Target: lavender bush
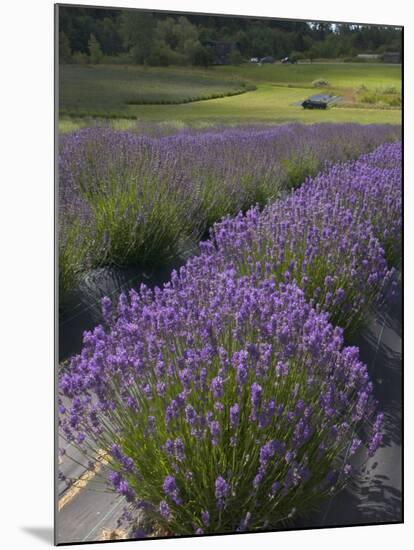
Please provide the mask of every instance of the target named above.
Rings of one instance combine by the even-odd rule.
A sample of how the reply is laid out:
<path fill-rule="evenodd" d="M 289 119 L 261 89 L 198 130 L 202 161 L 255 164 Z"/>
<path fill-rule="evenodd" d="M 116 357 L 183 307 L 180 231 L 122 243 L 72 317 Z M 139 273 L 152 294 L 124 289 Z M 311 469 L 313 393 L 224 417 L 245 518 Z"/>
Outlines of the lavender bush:
<path fill-rule="evenodd" d="M 402 253 L 402 181 L 401 177 L 402 159 L 402 146 L 398 144 L 384 144 L 371 153 L 362 156 L 356 161 L 333 166 L 328 172 L 308 181 L 305 185 L 309 187 L 309 193 L 315 186 L 326 195 L 327 200 L 334 200 L 346 208 L 352 210 L 354 218 L 369 222 L 376 237 L 384 249 L 386 259 L 389 265 L 398 267 L 401 261 Z"/>
<path fill-rule="evenodd" d="M 400 127 L 386 126 L 333 125 L 325 124 L 309 126 L 290 124 L 276 127 L 223 129 L 203 132 L 183 131 L 175 135 L 156 138 L 102 128 L 86 129 L 61 137 L 59 174 L 60 190 L 60 217 L 75 220 L 63 228 L 60 239 L 61 255 L 68 259 L 68 266 L 74 273 L 79 271 L 79 258 L 73 256 L 65 230 L 76 232 L 76 240 L 87 253 L 83 254 L 83 269 L 102 264 L 141 265 L 167 262 L 181 254 L 188 240 L 197 241 L 214 222 L 227 215 L 234 215 L 257 203 L 262 206 L 288 189 L 301 183 L 307 176 L 316 174 L 327 161 L 336 162 L 354 158 L 382 143 L 399 138 Z M 67 279 L 62 275 L 63 284 Z"/>
<path fill-rule="evenodd" d="M 99 327 L 85 335 L 84 349 L 60 378 L 60 391 L 71 404 L 60 408 L 61 432 L 67 440 L 74 442 L 92 458 L 95 449 L 107 449 L 113 488 L 125 497 L 130 509 L 126 516 L 131 522 L 140 507 L 162 531 L 176 535 L 242 531 L 278 527 L 295 515 L 313 509 L 323 498 L 341 485 L 352 470 L 348 460 L 361 444 L 360 426 L 375 420 L 371 386 L 366 367 L 359 361 L 357 348 L 344 348 L 341 329 L 331 327 L 325 313 L 318 313 L 306 303 L 303 292 L 293 284 L 277 285 L 269 279 L 256 285 L 247 277 L 238 277 L 232 268 L 221 272 L 211 256 L 197 277 L 188 278 L 185 267 L 163 290 L 130 291 L 129 299 L 121 297 L 117 312 L 113 312 L 107 299 L 103 303 L 108 328 Z M 379 417 L 369 438 L 364 440 L 372 455 L 381 442 Z"/>
<path fill-rule="evenodd" d="M 91 266 L 108 263 L 124 264 L 156 264 L 159 258 L 164 260 L 176 256 L 181 239 L 189 235 L 191 231 L 189 224 L 195 214 L 187 182 L 177 168 L 173 153 L 161 150 L 153 140 L 127 132 L 116 132 L 103 128 L 83 130 L 62 139 L 60 161 L 61 188 L 65 194 L 75 195 L 88 238 L 92 229 L 94 236 L 89 258 Z M 62 208 L 61 217 L 65 216 L 66 209 Z"/>
<path fill-rule="evenodd" d="M 80 238 L 81 232 L 79 222 L 76 218 L 68 221 L 72 223 L 61 223 L 59 226 L 59 233 L 60 237 L 59 248 L 59 301 L 60 305 L 65 304 L 68 297 L 68 291 L 76 285 L 78 275 L 84 269 L 87 253 L 86 242 Z"/>
<path fill-rule="evenodd" d="M 392 276 L 385 259 L 385 243 L 398 262 L 398 248 L 392 244 L 400 238 L 400 203 L 399 144 L 387 145 L 353 163 L 332 167 L 291 194 L 261 210 L 257 207 L 213 227 L 212 240 L 202 244 L 200 256 L 194 257 L 161 289 L 143 287 L 120 297 L 116 310 L 108 298 L 102 300 L 104 324 L 85 334 L 82 352 L 59 372 L 61 437 L 79 447 L 91 461 L 106 452 L 112 488 L 125 497 L 128 507 L 123 518 L 132 526 L 141 509 L 159 533 L 178 535 L 228 532 L 274 528 L 316 507 L 321 499 L 342 487 L 352 472 L 352 455 L 363 445 L 371 457 L 381 443 L 382 414 L 376 415 L 372 386 L 365 366 L 359 361 L 357 348 L 344 347 L 343 330 L 355 328 L 371 303 L 377 299 Z M 134 536 L 145 536 L 141 531 L 134 531 Z"/>
<path fill-rule="evenodd" d="M 280 281 L 296 280 L 304 290 L 307 300 L 330 313 L 332 322 L 342 327 L 349 333 L 356 329 L 371 305 L 389 284 L 394 272 L 388 268 L 384 248 L 387 252 L 388 260 L 396 265 L 401 257 L 401 148 L 400 144 L 383 145 L 373 153 L 357 161 L 334 166 L 314 179 L 308 179 L 302 187 L 286 198 L 276 201 L 261 212 L 257 207 L 234 218 L 229 218 L 214 226 L 212 233 L 212 241 L 203 245 L 204 254 L 218 253 L 223 265 L 231 262 L 241 275 L 253 274 L 260 279 L 273 275 Z M 375 165 L 380 158 L 381 166 Z"/>
<path fill-rule="evenodd" d="M 400 130 L 396 127 L 388 126 L 363 126 L 352 124 L 323 124 L 306 126 L 299 124 L 287 124 L 274 127 L 230 128 L 200 132 L 184 131 L 175 135 L 165 137 L 162 141 L 169 148 L 174 148 L 178 164 L 184 172 L 190 173 L 203 203 L 203 209 L 211 222 L 231 212 L 227 211 L 229 195 L 233 196 L 233 213 L 245 209 L 256 203 L 264 204 L 270 199 L 279 196 L 280 192 L 299 185 L 310 175 L 315 175 L 328 162 L 340 162 L 360 156 L 364 152 L 369 151 L 385 141 L 391 141 L 398 139 Z M 216 206 L 222 202 L 214 193 L 222 193 L 224 188 L 225 192 L 223 209 Z M 212 194 L 203 201 L 203 191 Z"/>
<path fill-rule="evenodd" d="M 59 241 L 59 304 L 62 305 L 66 302 L 70 290 L 75 287 L 78 275 L 83 271 L 88 264 L 88 259 L 91 255 L 91 249 L 96 241 L 92 224 L 90 223 L 91 215 L 89 207 L 74 187 L 69 185 L 59 187 L 58 215 Z"/>

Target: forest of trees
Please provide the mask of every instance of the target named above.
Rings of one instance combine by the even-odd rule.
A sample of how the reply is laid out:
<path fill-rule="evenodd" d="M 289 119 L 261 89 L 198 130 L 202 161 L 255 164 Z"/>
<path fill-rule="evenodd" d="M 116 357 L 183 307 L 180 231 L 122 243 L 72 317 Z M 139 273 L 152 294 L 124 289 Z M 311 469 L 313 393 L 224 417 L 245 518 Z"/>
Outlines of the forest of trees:
<path fill-rule="evenodd" d="M 70 7 L 59 7 L 59 54 L 61 63 L 89 63 L 118 62 L 144 64 L 152 66 L 183 65 L 194 65 L 207 66 L 216 63 L 215 48 L 218 44 L 226 46 L 228 63 L 236 64 L 252 57 L 273 56 L 276 60 L 286 56 L 309 59 L 326 58 L 352 58 L 361 53 L 372 53 L 381 54 L 387 51 L 401 52 L 402 46 L 401 28 L 383 26 L 339 24 L 216 16 L 161 14 L 163 13 L 125 10 Z"/>

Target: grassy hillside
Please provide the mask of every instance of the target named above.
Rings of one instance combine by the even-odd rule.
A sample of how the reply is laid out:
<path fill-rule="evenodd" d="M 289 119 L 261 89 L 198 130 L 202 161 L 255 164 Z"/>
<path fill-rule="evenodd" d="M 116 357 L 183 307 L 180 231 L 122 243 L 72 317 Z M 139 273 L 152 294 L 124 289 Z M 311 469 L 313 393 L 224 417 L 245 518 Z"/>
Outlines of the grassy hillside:
<path fill-rule="evenodd" d="M 329 63 L 302 63 L 294 65 L 272 64 L 265 64 L 261 66 L 253 64 L 246 64 L 239 67 L 222 66 L 214 69 L 219 74 L 233 75 L 257 82 L 268 82 L 286 85 L 290 84 L 296 86 L 307 86 L 317 79 L 328 80 L 332 86 L 341 89 L 351 89 L 356 88 L 362 84 L 370 88 L 389 86 L 395 86 L 401 88 L 401 66 L 397 65 L 373 63 Z"/>
<path fill-rule="evenodd" d="M 323 122 L 401 123 L 401 110 L 396 107 L 390 107 L 383 102 L 385 90 L 392 89 L 393 98 L 401 95 L 401 67 L 397 65 L 371 64 L 316 63 L 292 65 L 251 65 L 215 67 L 207 70 L 183 68 L 146 69 L 134 67 L 113 67 L 99 66 L 77 67 L 71 66 L 63 67 L 61 75 L 61 132 L 92 123 L 84 116 L 117 119 L 111 123 L 116 127 L 131 127 L 138 122 L 167 122 L 177 126 L 205 126 L 221 124 L 274 123 L 297 121 L 310 123 Z M 327 91 L 344 97 L 343 105 L 324 111 L 310 111 L 302 109 L 298 103 L 316 91 L 311 83 L 319 78 L 329 82 Z M 368 94 L 373 101 L 363 103 L 360 99 Z M 228 95 L 220 98 L 193 102 L 193 100 Z"/>
<path fill-rule="evenodd" d="M 255 86 L 230 75 L 221 75 L 216 72 L 210 72 L 191 69 L 154 69 L 130 66 L 75 66 L 67 65 L 60 68 L 60 114 L 103 116 L 115 116 L 128 114 L 129 106 L 134 105 L 159 104 L 179 104 L 243 93 Z"/>

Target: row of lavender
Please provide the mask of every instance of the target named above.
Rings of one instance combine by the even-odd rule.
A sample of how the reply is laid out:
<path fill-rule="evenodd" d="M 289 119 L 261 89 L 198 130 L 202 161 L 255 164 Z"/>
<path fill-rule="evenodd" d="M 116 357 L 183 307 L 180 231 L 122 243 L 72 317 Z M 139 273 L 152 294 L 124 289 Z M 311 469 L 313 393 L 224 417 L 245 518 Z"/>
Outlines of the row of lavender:
<path fill-rule="evenodd" d="M 285 191 L 300 184 L 307 175 L 314 175 L 328 162 L 341 162 L 373 149 L 382 143 L 400 138 L 400 127 L 388 126 L 331 125 L 327 124 L 308 126 L 291 124 L 277 127 L 241 128 L 198 132 L 184 131 L 175 135 L 156 138 L 141 136 L 132 132 L 120 132 L 105 128 L 85 129 L 60 137 L 59 177 L 59 261 L 61 298 L 76 285 L 77 276 L 85 270 L 105 264 L 153 266 L 175 260 L 191 242 L 197 243 L 211 225 L 226 215 L 235 215 L 256 203 L 262 206 Z"/>
<path fill-rule="evenodd" d="M 352 456 L 363 449 L 372 457 L 381 443 L 382 414 L 378 414 L 366 366 L 359 361 L 357 347 L 344 347 L 343 328 L 334 327 L 332 320 L 349 330 L 358 324 L 367 308 L 392 286 L 393 269 L 387 267 L 386 257 L 398 265 L 401 252 L 401 146 L 397 143 L 384 146 L 354 162 L 332 167 L 285 198 L 270 205 L 260 213 L 256 208 L 214 226 L 211 240 L 203 245 L 201 255 L 193 258 L 161 289 L 142 288 L 121 297 L 115 309 L 108 298 L 103 301 L 104 324 L 85 334 L 83 351 L 60 374 L 60 429 L 64 438 L 75 443 L 94 461 L 98 448 L 107 450 L 113 488 L 125 497 L 128 505 L 123 518 L 132 527 L 141 509 L 153 524 L 149 531 L 168 534 L 218 533 L 279 527 L 292 518 L 315 508 L 323 498 L 342 487 L 353 472 Z M 142 530 L 132 528 L 132 537 L 146 536 Z"/>

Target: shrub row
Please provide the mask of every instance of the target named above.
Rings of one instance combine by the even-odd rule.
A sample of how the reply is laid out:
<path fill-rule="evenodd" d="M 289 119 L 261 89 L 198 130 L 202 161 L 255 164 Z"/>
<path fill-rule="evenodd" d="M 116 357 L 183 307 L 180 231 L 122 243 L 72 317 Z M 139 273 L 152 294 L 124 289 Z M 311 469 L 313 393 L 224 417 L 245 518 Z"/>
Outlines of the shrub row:
<path fill-rule="evenodd" d="M 208 254 L 217 248 L 223 266 L 230 261 L 240 275 L 273 276 L 279 281 L 294 279 L 300 283 L 308 300 L 331 313 L 332 322 L 350 333 L 356 329 L 382 288 L 388 285 L 392 273 L 387 266 L 398 267 L 401 260 L 402 210 L 401 181 L 401 146 L 397 144 L 385 144 L 372 153 L 355 161 L 334 166 L 315 178 L 308 178 L 302 186 L 288 197 L 274 202 L 261 213 L 257 207 L 215 225 L 212 231 L 212 241 L 203 245 Z"/>
<path fill-rule="evenodd" d="M 60 430 L 63 438 L 79 447 L 92 461 L 98 449 L 106 449 L 112 487 L 127 500 L 124 518 L 132 529 L 131 536 L 142 537 L 153 532 L 181 535 L 267 529 L 280 527 L 293 518 L 315 508 L 322 498 L 341 488 L 353 471 L 352 457 L 362 445 L 371 457 L 381 443 L 382 414 L 376 415 L 372 387 L 366 367 L 359 361 L 357 348 L 344 347 L 343 330 L 332 325 L 332 319 L 347 320 L 339 311 L 347 311 L 355 321 L 368 303 L 380 297 L 384 281 L 391 279 L 379 240 L 390 239 L 385 226 L 399 239 L 398 193 L 402 190 L 395 169 L 402 158 L 399 144 L 385 146 L 356 162 L 337 167 L 305 183 L 304 187 L 259 213 L 256 208 L 214 227 L 212 240 L 161 289 L 140 288 L 121 296 L 115 308 L 107 298 L 103 300 L 104 324 L 85 334 L 83 349 L 60 374 Z M 152 524 L 146 534 L 135 521 L 142 509 Z M 394 197 L 384 206 L 384 196 Z"/>
<path fill-rule="evenodd" d="M 85 129 L 60 137 L 59 194 L 60 289 L 62 298 L 73 286 L 79 273 L 94 266 L 105 264 L 152 266 L 157 263 L 166 264 L 181 255 L 189 240 L 197 242 L 212 224 L 227 215 L 234 215 L 257 203 L 262 206 L 290 188 L 301 184 L 306 176 L 316 174 L 327 162 L 337 162 L 357 157 L 360 152 L 369 151 L 385 141 L 398 139 L 400 128 L 391 126 L 327 125 L 308 126 L 291 124 L 270 128 L 241 128 L 201 132 L 183 131 L 175 135 L 158 138 L 143 137 L 133 133 L 105 128 Z"/>
<path fill-rule="evenodd" d="M 207 92 L 203 94 L 191 96 L 186 96 L 166 98 L 146 97 L 144 96 L 133 98 L 127 101 L 127 104 L 132 105 L 176 105 L 196 102 L 214 99 L 217 99 L 239 95 L 243 94 L 247 92 L 256 90 L 256 86 L 243 83 L 239 83 L 240 88 L 221 92 Z"/>

